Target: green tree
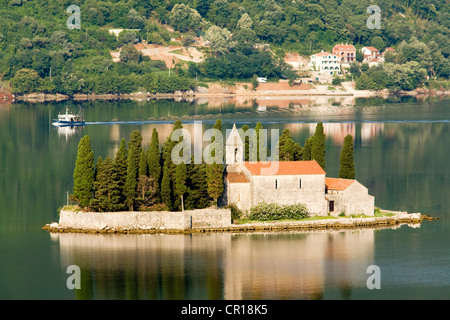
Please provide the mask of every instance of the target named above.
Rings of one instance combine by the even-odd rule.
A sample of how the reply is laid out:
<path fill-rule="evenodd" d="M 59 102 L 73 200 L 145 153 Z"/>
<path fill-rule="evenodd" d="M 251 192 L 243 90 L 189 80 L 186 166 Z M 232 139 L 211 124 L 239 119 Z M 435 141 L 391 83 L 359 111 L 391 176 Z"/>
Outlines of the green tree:
<path fill-rule="evenodd" d="M 236 45 L 235 41 L 231 40 L 231 33 L 225 28 L 221 28 L 217 26 L 213 25 L 206 31 L 205 35 L 205 39 L 209 41 L 211 49 L 216 56 L 218 56 L 226 53 L 232 48 Z"/>
<path fill-rule="evenodd" d="M 127 168 L 127 172 L 125 188 L 125 192 L 126 198 L 125 202 L 130 211 L 134 211 L 136 203 L 135 198 L 136 200 L 137 183 L 139 171 L 139 166 L 140 158 L 142 150 L 142 136 L 139 130 L 134 130 L 130 135 L 130 140 L 128 145 Z"/>
<path fill-rule="evenodd" d="M 127 45 L 123 46 L 120 52 L 120 61 L 123 62 L 127 62 L 138 63 L 142 61 L 143 60 L 142 53 L 135 48 L 134 45 L 130 44 L 125 44 Z"/>
<path fill-rule="evenodd" d="M 32 69 L 28 69 L 24 68 L 16 72 L 15 76 L 11 79 L 10 83 L 12 88 L 12 93 L 24 94 L 36 92 L 39 92 L 42 81 L 43 81 L 36 71 Z"/>
<path fill-rule="evenodd" d="M 174 177 L 174 209 L 179 211 L 184 209 L 184 203 L 182 207 L 182 198 L 181 200 L 182 196 L 184 201 L 185 194 L 187 190 L 186 182 L 187 178 L 187 168 L 186 164 L 183 162 L 177 165 L 176 165 Z"/>
<path fill-rule="evenodd" d="M 172 186 L 171 173 L 170 162 L 167 158 L 164 162 L 163 170 L 163 174 L 161 184 L 161 202 L 166 205 L 169 210 L 173 210 L 172 191 Z"/>
<path fill-rule="evenodd" d="M 353 179 L 355 178 L 355 169 L 353 155 L 354 151 L 353 142 L 353 136 L 349 134 L 345 137 L 344 142 L 340 156 L 340 166 L 338 178 Z"/>
<path fill-rule="evenodd" d="M 94 197 L 91 202 L 91 206 L 95 211 L 108 212 L 112 212 L 120 210 L 123 206 L 121 202 L 121 193 L 117 177 L 116 167 L 111 157 L 106 157 L 104 161 L 100 156 L 97 162 L 95 182 L 94 183 Z"/>
<path fill-rule="evenodd" d="M 311 150 L 313 142 L 313 135 L 305 140 L 305 144 L 303 150 L 303 154 L 302 158 L 304 161 L 308 161 L 311 160 Z"/>
<path fill-rule="evenodd" d="M 250 141 L 250 137 L 247 135 L 245 135 L 244 140 L 244 161 L 249 161 L 249 157 Z M 242 129 L 243 133 L 246 133 L 248 129 L 249 131 L 249 127 L 246 123 L 245 125 L 243 125 L 241 129 Z"/>
<path fill-rule="evenodd" d="M 120 195 L 120 199 L 119 203 L 124 207 L 125 199 L 125 195 L 126 193 L 125 188 L 127 173 L 127 155 L 126 142 L 124 138 L 122 138 L 119 148 L 115 156 L 114 162 L 115 170 L 117 175 L 117 179 L 118 187 Z"/>
<path fill-rule="evenodd" d="M 217 156 L 218 159 L 222 159 L 219 163 L 215 162 L 208 165 L 207 178 L 208 194 L 213 200 L 217 207 L 217 202 L 218 198 L 222 195 L 224 188 L 223 186 L 223 145 L 220 145 L 219 142 L 215 141 L 213 136 L 212 142 L 218 145 L 214 148 L 211 157 L 216 158 L 215 151 L 220 152 L 220 155 Z M 222 124 L 220 119 L 218 119 L 215 124 L 213 128 L 222 132 Z"/>
<path fill-rule="evenodd" d="M 149 176 L 153 181 L 156 194 L 154 195 L 159 202 L 160 194 L 160 178 L 162 173 L 161 162 L 161 157 L 159 145 L 159 135 L 155 127 L 152 133 L 151 141 L 148 154 L 148 168 Z"/>
<path fill-rule="evenodd" d="M 316 160 L 320 166 L 324 169 L 325 169 L 325 136 L 324 132 L 323 123 L 319 122 L 316 126 L 315 134 L 314 134 L 312 142 L 311 151 L 311 158 L 312 160 Z"/>
<path fill-rule="evenodd" d="M 73 197 L 79 204 L 82 208 L 87 207 L 90 203 L 92 196 L 93 191 L 94 175 L 95 174 L 94 167 L 94 155 L 91 149 L 90 138 L 86 134 L 80 141 L 78 146 L 77 157 L 76 161 L 75 168 L 73 175 L 74 180 Z"/>
<path fill-rule="evenodd" d="M 182 32 L 186 32 L 191 30 L 196 32 L 202 29 L 204 23 L 202 18 L 198 12 L 194 9 L 190 8 L 189 6 L 182 3 L 176 3 L 173 7 L 170 13 L 169 17 L 171 25 L 178 31 Z"/>

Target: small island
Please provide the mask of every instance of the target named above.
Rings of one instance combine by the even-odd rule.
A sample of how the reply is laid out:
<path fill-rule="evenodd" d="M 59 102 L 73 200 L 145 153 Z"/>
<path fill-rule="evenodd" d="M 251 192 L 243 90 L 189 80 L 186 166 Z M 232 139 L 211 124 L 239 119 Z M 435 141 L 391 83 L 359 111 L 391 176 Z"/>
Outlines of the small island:
<path fill-rule="evenodd" d="M 128 145 L 123 138 L 115 157 L 99 157 L 95 166 L 89 136 L 85 136 L 80 140 L 74 173 L 74 187 L 70 200 L 77 205 L 67 205 L 59 211 L 59 221 L 45 225 L 42 229 L 53 232 L 120 233 L 151 233 L 244 232 L 260 230 L 333 229 L 340 228 L 382 227 L 404 224 L 419 224 L 430 217 L 417 213 L 412 214 L 383 210 L 375 207 L 375 199 L 361 183 L 356 180 L 353 159 L 353 138 L 350 134 L 345 138 L 340 159 L 339 178 L 326 178 L 325 165 L 325 136 L 322 123 L 318 123 L 314 135 L 306 139 L 304 147 L 293 140 L 288 129 L 283 131 L 270 157 L 266 145 L 258 142 L 264 132 L 260 122 L 252 130 L 245 124 L 239 131 L 236 126 L 228 133 L 225 145 L 218 137 L 222 136 L 222 123 L 219 118 L 212 129 L 219 133 L 207 148 L 210 153 L 199 160 L 187 150 L 183 135 L 172 138 L 178 132 L 183 132 L 181 121 L 176 121 L 171 134 L 160 149 L 158 132 L 154 128 L 149 149 L 143 149 L 140 130 L 132 131 Z"/>

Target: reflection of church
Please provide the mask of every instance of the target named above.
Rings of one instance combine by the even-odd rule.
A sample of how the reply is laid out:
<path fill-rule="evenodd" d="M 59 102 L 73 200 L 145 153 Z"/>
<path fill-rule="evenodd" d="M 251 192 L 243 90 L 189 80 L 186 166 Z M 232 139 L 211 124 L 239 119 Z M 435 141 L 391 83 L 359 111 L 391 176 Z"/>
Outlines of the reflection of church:
<path fill-rule="evenodd" d="M 269 203 L 278 203 L 283 205 L 301 203 L 305 204 L 310 214 L 324 216 L 330 214 L 338 216 L 343 211 L 346 215 L 355 214 L 374 215 L 374 197 L 368 194 L 367 188 L 355 180 L 332 178 L 326 178 L 326 173 L 316 161 L 280 161 L 252 162 L 244 161 L 244 145 L 235 124 L 226 141 L 226 174 L 225 203 L 234 204 L 241 210 L 247 213 L 252 206 L 262 202 Z"/>

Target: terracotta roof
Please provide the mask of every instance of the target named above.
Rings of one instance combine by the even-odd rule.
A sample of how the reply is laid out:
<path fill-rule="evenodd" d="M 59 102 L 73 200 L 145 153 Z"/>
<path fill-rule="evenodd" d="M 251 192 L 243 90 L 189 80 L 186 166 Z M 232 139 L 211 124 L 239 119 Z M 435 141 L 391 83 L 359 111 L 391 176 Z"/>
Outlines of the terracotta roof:
<path fill-rule="evenodd" d="M 339 44 L 334 46 L 333 50 L 356 50 L 356 49 L 353 45 L 349 45 Z"/>
<path fill-rule="evenodd" d="M 373 52 L 375 52 L 380 51 L 374 47 L 364 47 L 367 49 Z"/>
<path fill-rule="evenodd" d="M 384 50 L 387 51 L 395 52 L 396 50 L 390 47 L 388 47 Z"/>
<path fill-rule="evenodd" d="M 325 185 L 327 189 L 332 190 L 343 191 L 348 188 L 351 184 L 353 184 L 356 180 L 349 179 L 333 178 L 325 178 Z"/>
<path fill-rule="evenodd" d="M 249 181 L 245 175 L 243 173 L 239 172 L 227 172 L 227 180 L 232 183 L 248 183 Z"/>
<path fill-rule="evenodd" d="M 247 168 L 252 175 L 302 175 L 327 174 L 318 163 L 314 160 L 310 161 L 288 161 L 266 162 L 244 162 L 245 167 Z"/>
<path fill-rule="evenodd" d="M 314 54 L 311 56 L 320 56 L 335 55 L 327 52 L 321 52 L 319 53 Z"/>

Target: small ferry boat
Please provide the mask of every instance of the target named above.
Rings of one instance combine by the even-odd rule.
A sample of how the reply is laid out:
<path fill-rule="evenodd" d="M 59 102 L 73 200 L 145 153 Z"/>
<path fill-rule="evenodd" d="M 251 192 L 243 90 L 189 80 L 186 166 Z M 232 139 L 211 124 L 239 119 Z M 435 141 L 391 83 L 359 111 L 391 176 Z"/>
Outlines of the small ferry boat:
<path fill-rule="evenodd" d="M 60 114 L 58 115 L 58 119 L 54 119 L 52 124 L 54 125 L 52 126 L 81 126 L 85 124 L 85 120 L 83 119 L 82 115 L 69 113 L 69 109 L 67 108 L 65 114 Z"/>

